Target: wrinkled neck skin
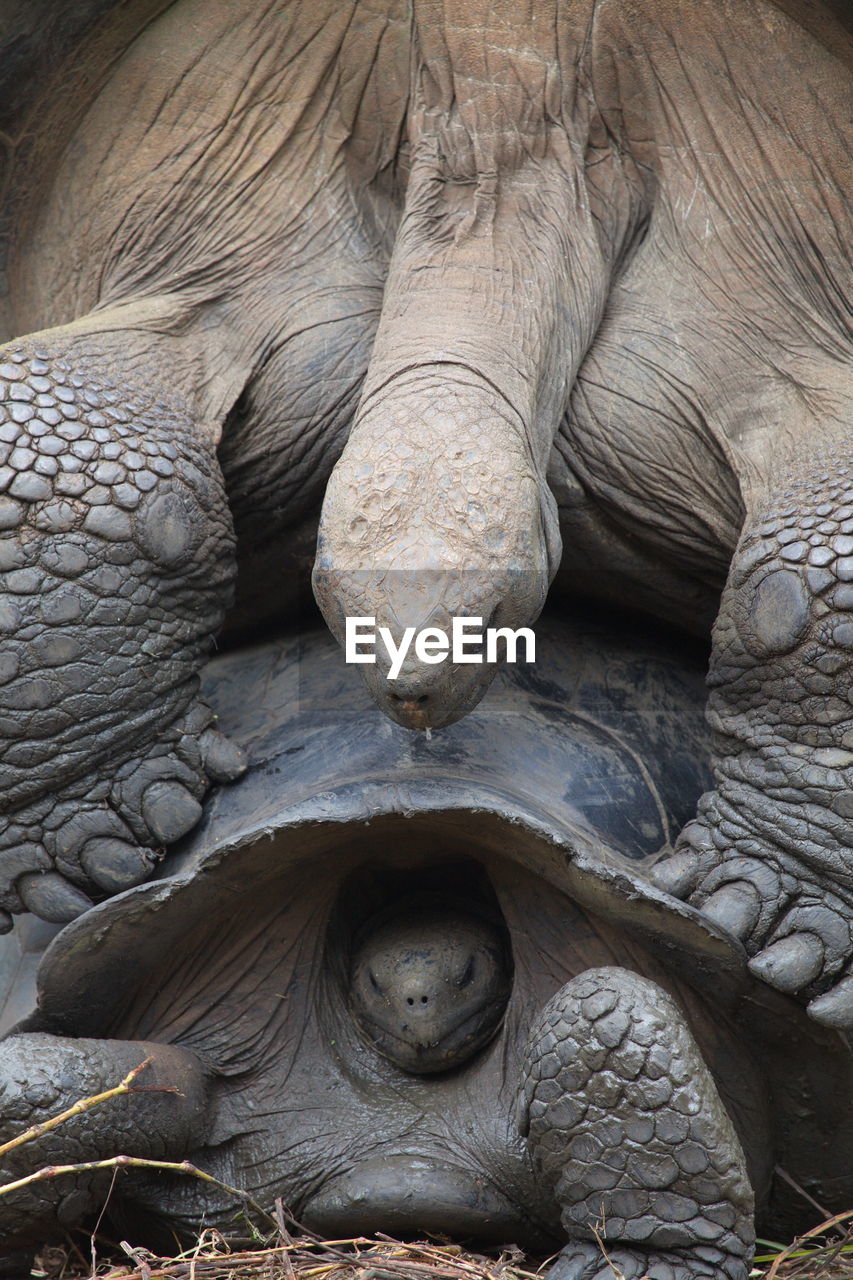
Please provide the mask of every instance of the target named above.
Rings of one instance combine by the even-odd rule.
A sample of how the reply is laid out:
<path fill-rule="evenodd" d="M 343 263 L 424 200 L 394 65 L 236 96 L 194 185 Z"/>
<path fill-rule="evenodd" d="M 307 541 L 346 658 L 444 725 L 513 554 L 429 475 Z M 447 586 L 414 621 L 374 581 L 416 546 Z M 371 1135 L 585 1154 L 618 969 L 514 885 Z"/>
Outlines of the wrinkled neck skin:
<path fill-rule="evenodd" d="M 452 617 L 482 618 L 482 626 L 518 628 L 536 621 L 561 552 L 555 503 L 545 481 L 546 465 L 578 366 L 599 324 L 614 263 L 630 231 L 630 214 L 615 233 L 596 216 L 583 174 L 595 112 L 584 69 L 589 5 L 542 5 L 523 11 L 514 3 L 473 5 L 462 26 L 452 26 L 439 0 L 419 0 L 414 7 L 414 62 L 409 124 L 411 172 L 363 395 L 351 435 L 326 490 L 314 574 L 314 592 L 332 632 L 343 643 L 346 617 L 372 617 L 399 641 L 406 627 L 449 629 Z M 392 719 L 411 728 L 441 727 L 461 718 L 479 702 L 494 675 L 495 663 L 422 662 L 411 647 L 396 679 L 389 679 L 390 660 L 378 642 L 375 664 L 359 667 L 377 703 Z M 614 204 L 634 208 L 630 196 Z"/>

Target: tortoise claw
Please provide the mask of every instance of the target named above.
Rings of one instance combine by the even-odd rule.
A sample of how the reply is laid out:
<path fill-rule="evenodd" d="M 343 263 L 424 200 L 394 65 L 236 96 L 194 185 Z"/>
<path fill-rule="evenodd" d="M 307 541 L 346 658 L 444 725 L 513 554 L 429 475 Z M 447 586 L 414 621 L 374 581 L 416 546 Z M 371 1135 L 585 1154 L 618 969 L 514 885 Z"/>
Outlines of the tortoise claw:
<path fill-rule="evenodd" d="M 733 881 L 722 886 L 708 897 L 702 907 L 703 914 L 740 939 L 745 939 L 751 934 L 758 920 L 761 908 L 761 900 L 755 887 L 746 881 Z"/>
<path fill-rule="evenodd" d="M 749 962 L 749 969 L 754 975 L 776 989 L 788 994 L 792 994 L 805 988 L 820 975 L 824 965 L 825 951 L 823 944 L 814 933 L 796 933 L 772 943 Z"/>
<path fill-rule="evenodd" d="M 87 841 L 80 855 L 81 866 L 92 882 L 107 893 L 118 893 L 143 881 L 150 874 L 154 861 L 152 852 L 116 838 L 97 838 Z"/>
<path fill-rule="evenodd" d="M 199 739 L 203 766 L 207 775 L 212 782 L 221 783 L 234 781 L 245 772 L 248 762 L 242 749 L 215 728 L 208 728 Z"/>
<path fill-rule="evenodd" d="M 834 988 L 811 1002 L 808 1007 L 808 1011 L 813 1020 L 822 1025 L 842 1031 L 853 1032 L 853 973 L 848 973 Z"/>
<path fill-rule="evenodd" d="M 161 780 L 149 786 L 142 799 L 142 816 L 155 838 L 165 844 L 174 842 L 193 828 L 202 816 L 202 805 L 183 784 L 174 780 Z"/>
<path fill-rule="evenodd" d="M 76 918 L 92 906 L 92 901 L 83 893 L 56 871 L 25 873 L 16 881 L 16 889 L 26 909 L 50 923 L 66 923 Z"/>
<path fill-rule="evenodd" d="M 655 887 L 678 898 L 683 899 L 689 894 L 700 874 L 700 860 L 697 854 L 686 850 L 681 850 L 653 866 L 650 871 L 650 878 Z"/>

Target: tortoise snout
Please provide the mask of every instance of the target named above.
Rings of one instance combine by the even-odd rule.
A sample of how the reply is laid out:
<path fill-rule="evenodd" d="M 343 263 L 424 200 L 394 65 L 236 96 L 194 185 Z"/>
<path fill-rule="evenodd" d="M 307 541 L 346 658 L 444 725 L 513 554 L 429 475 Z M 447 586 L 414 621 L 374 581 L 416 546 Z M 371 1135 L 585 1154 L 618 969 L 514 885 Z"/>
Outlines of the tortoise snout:
<path fill-rule="evenodd" d="M 441 993 L 435 989 L 430 993 L 423 993 L 419 988 L 413 995 L 409 995 L 395 1002 L 400 1020 L 399 1025 L 400 1033 L 409 1040 L 417 1051 L 424 1052 L 434 1047 L 442 1038 L 447 1018 L 447 1010 L 442 1008 Z"/>
<path fill-rule="evenodd" d="M 404 727 L 412 729 L 425 729 L 431 727 L 431 714 L 435 701 L 431 694 L 426 692 L 415 694 L 407 692 L 397 692 L 392 690 L 388 694 L 388 698 L 394 719 Z"/>
<path fill-rule="evenodd" d="M 422 693 L 415 696 L 393 692 L 389 694 L 391 701 L 399 705 L 400 709 L 405 711 L 416 710 L 423 707 L 431 701 L 429 693 Z"/>
<path fill-rule="evenodd" d="M 459 1012 L 457 994 L 463 987 L 450 973 L 442 972 L 441 958 L 428 955 L 419 957 L 420 963 L 414 964 L 415 971 L 406 978 L 389 983 L 383 994 L 385 1001 L 395 1008 L 400 1018 L 401 1031 L 416 1039 L 419 1048 L 427 1049 L 441 1041 Z M 475 962 L 473 952 L 463 958 L 464 968 L 471 968 Z"/>
<path fill-rule="evenodd" d="M 417 670 L 405 669 L 398 678 L 391 680 L 380 666 L 363 668 L 363 675 L 380 708 L 395 722 L 410 730 L 438 729 L 453 723 L 469 712 L 480 701 L 494 674 L 493 665 L 487 664 L 458 667 L 448 662 L 438 666 L 427 666 Z"/>

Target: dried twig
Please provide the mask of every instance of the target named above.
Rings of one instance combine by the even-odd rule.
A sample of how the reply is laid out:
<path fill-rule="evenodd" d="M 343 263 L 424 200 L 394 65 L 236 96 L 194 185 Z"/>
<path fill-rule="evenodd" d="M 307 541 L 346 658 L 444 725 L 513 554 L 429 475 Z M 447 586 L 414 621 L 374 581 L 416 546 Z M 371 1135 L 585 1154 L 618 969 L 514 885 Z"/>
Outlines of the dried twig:
<path fill-rule="evenodd" d="M 266 1221 L 274 1229 L 278 1228 L 275 1219 L 245 1192 L 227 1184 L 187 1161 L 173 1162 L 121 1155 L 105 1159 L 62 1165 L 46 1166 L 30 1174 L 0 1186 L 0 1197 L 22 1189 L 37 1182 L 48 1180 L 67 1174 L 117 1169 L 129 1167 L 171 1172 L 192 1176 L 215 1186 L 241 1201 Z"/>
<path fill-rule="evenodd" d="M 790 1245 L 776 1256 L 766 1276 L 766 1280 L 783 1280 L 782 1266 L 800 1257 L 807 1263 L 826 1261 L 833 1263 L 841 1250 L 845 1249 L 845 1240 L 835 1242 L 827 1248 L 802 1249 L 806 1243 L 822 1236 L 843 1223 L 853 1223 L 853 1209 L 836 1215 L 800 1236 Z M 849 1244 L 853 1244 L 853 1240 L 848 1234 L 846 1238 Z M 847 1275 L 853 1274 L 853 1259 L 851 1259 L 851 1269 Z M 819 1278 L 819 1272 L 813 1272 L 815 1280 Z M 824 1269 L 829 1277 L 828 1266 Z M 792 1280 L 793 1274 L 788 1272 Z"/>
<path fill-rule="evenodd" d="M 823 1215 L 823 1220 L 828 1221 L 831 1217 L 831 1211 L 818 1202 L 810 1193 L 797 1182 L 793 1176 L 784 1169 L 781 1165 L 777 1164 L 774 1168 L 775 1174 L 783 1180 L 794 1190 L 808 1203 L 820 1213 Z"/>
<path fill-rule="evenodd" d="M 280 1238 L 285 1247 L 281 1252 L 281 1256 L 286 1272 L 287 1280 L 295 1280 L 295 1272 L 290 1254 L 290 1249 L 294 1244 L 286 1226 L 283 1202 L 280 1197 L 275 1200 L 274 1215 L 278 1228 Z"/>
<path fill-rule="evenodd" d="M 137 1089 L 132 1087 L 139 1075 L 152 1062 L 152 1058 L 148 1057 L 125 1076 L 119 1084 L 98 1094 L 79 1100 L 59 1114 L 31 1127 L 0 1145 L 0 1157 L 17 1148 L 32 1141 L 51 1131 L 75 1116 L 82 1114 L 114 1098 L 131 1093 L 156 1092 L 180 1093 L 175 1086 L 153 1086 Z"/>
<path fill-rule="evenodd" d="M 503 1254 L 497 1259 L 466 1253 L 457 1245 L 444 1246 L 426 1243 L 404 1243 L 385 1236 L 371 1240 L 363 1237 L 329 1242 L 290 1236 L 290 1243 L 250 1252 L 237 1252 L 212 1250 L 205 1254 L 195 1251 L 191 1260 L 185 1255 L 180 1259 L 157 1259 L 145 1256 L 147 1275 L 140 1269 L 129 1274 L 126 1269 L 112 1271 L 102 1280 L 275 1280 L 283 1280 L 291 1274 L 281 1256 L 285 1254 L 297 1280 L 464 1280 L 536 1280 L 535 1273 L 523 1270 L 518 1264 L 520 1253 Z"/>

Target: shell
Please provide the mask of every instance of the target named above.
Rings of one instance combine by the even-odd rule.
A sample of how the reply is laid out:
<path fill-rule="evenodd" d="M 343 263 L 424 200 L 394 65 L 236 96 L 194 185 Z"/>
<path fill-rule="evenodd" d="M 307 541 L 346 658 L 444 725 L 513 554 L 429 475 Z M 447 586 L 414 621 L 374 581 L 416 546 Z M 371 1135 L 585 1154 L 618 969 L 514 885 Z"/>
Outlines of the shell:
<path fill-rule="evenodd" d="M 64 928 L 46 953 L 39 974 L 39 1011 L 55 1030 L 101 1035 L 141 971 L 157 970 L 170 944 L 230 893 L 239 895 L 248 882 L 263 882 L 272 860 L 296 863 L 310 854 L 318 866 L 366 822 L 387 832 L 389 823 L 404 823 L 408 838 L 417 830 L 440 843 L 450 833 L 522 861 L 585 907 L 622 926 L 718 999 L 735 1000 L 748 980 L 742 951 L 722 930 L 649 885 L 644 872 L 692 812 L 710 780 L 701 657 L 688 660 L 653 632 L 620 639 L 606 620 L 539 622 L 537 664 L 508 669 L 474 715 L 429 737 L 397 727 L 380 714 L 326 632 L 311 633 L 218 658 L 207 668 L 206 691 L 224 729 L 246 749 L 251 765 L 247 778 L 215 795 L 198 830 L 166 860 L 164 877 L 122 893 Z"/>

